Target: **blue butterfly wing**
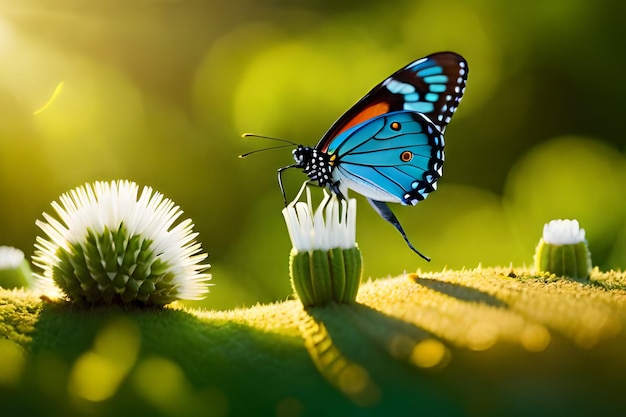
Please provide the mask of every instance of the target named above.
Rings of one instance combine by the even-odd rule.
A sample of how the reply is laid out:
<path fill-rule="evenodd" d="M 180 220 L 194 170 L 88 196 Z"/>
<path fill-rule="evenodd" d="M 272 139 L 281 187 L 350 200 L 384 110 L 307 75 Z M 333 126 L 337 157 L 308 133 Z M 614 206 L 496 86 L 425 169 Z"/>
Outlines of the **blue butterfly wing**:
<path fill-rule="evenodd" d="M 442 134 L 428 118 L 418 112 L 402 110 L 381 115 L 368 120 L 343 132 L 330 143 L 327 149 L 328 155 L 334 155 L 333 164 L 333 179 L 339 183 L 341 187 L 349 188 L 373 200 L 413 205 L 426 198 L 436 187 L 437 180 L 441 177 L 444 158 L 444 139 Z"/>
<path fill-rule="evenodd" d="M 320 140 L 316 147 L 319 150 L 326 152 L 333 141 L 342 133 L 368 120 L 387 113 L 399 111 L 412 111 L 420 113 L 426 117 L 443 133 L 460 102 L 464 93 L 468 74 L 468 65 L 464 58 L 456 53 L 448 52 L 440 52 L 424 57 L 409 64 L 396 72 L 375 87 L 364 97 L 337 120 Z"/>

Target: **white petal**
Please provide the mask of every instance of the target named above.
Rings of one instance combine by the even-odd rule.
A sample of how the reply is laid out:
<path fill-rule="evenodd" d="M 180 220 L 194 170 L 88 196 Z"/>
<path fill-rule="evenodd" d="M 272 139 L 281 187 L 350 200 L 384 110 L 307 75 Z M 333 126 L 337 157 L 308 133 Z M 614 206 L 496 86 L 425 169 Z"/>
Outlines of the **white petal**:
<path fill-rule="evenodd" d="M 295 199 L 282 211 L 293 246 L 297 251 L 326 250 L 339 247 L 345 249 L 356 247 L 356 200 L 340 201 L 335 194 L 330 194 L 324 190 L 324 198 L 314 211 L 310 191 L 305 183 Z M 307 202 L 298 201 L 305 188 Z"/>
<path fill-rule="evenodd" d="M 546 243 L 558 245 L 571 244 L 576 244 L 585 241 L 585 230 L 580 227 L 577 220 L 563 220 L 559 219 L 557 220 L 553 220 L 543 226 L 543 239 Z"/>

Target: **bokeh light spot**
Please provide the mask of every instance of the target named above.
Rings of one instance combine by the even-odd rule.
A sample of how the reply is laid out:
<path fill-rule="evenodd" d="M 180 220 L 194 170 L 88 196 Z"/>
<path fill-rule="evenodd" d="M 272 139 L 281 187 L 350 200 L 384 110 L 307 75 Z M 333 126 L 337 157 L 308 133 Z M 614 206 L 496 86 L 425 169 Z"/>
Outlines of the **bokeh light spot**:
<path fill-rule="evenodd" d="M 280 127 L 285 125 L 285 116 L 292 120 L 294 128 L 301 127 L 302 123 L 316 117 L 316 109 L 332 107 L 336 99 L 336 94 L 327 94 L 327 90 L 336 90 L 340 88 L 343 81 L 331 75 L 341 72 L 339 67 L 332 68 L 335 64 L 322 54 L 305 44 L 296 42 L 286 42 L 260 53 L 250 66 L 236 90 L 234 108 L 235 126 L 240 132 L 252 131 L 270 135 L 280 131 Z M 298 62 L 297 70 L 292 64 Z M 319 128 L 322 130 L 326 127 L 320 124 Z M 323 71 L 319 70 L 323 62 Z"/>
<path fill-rule="evenodd" d="M 470 326 L 465 337 L 467 338 L 466 342 L 469 348 L 476 351 L 481 351 L 489 349 L 495 344 L 498 339 L 498 329 L 495 324 L 488 322 L 477 322 Z"/>
<path fill-rule="evenodd" d="M 551 339 L 550 333 L 544 326 L 537 324 L 528 324 L 523 330 L 520 335 L 520 342 L 525 349 L 532 352 L 540 352 L 546 349 L 550 343 Z"/>
<path fill-rule="evenodd" d="M 24 353 L 20 347 L 10 340 L 0 339 L 0 387 L 3 386 L 8 387 L 16 385 L 20 380 L 25 362 L 25 358 Z"/>
<path fill-rule="evenodd" d="M 79 398 L 94 402 L 103 401 L 113 396 L 121 383 L 134 364 L 138 354 L 140 341 L 138 331 L 132 322 L 124 320 L 116 320 L 108 325 L 102 330 L 97 335 L 92 349 L 86 352 L 77 359 L 72 368 L 69 379 L 69 392 Z"/>
<path fill-rule="evenodd" d="M 123 374 L 114 362 L 92 351 L 89 351 L 82 355 L 74 364 L 70 377 L 69 390 L 71 394 L 84 399 L 95 402 L 102 401 L 113 396 L 121 381 Z"/>
<path fill-rule="evenodd" d="M 423 368 L 431 368 L 443 364 L 448 355 L 448 351 L 444 344 L 435 339 L 428 339 L 423 341 L 422 341 L 416 345 L 411 353 L 410 359 L 413 364 Z"/>
<path fill-rule="evenodd" d="M 175 363 L 165 358 L 159 357 L 151 357 L 141 361 L 138 365 L 132 377 L 133 384 L 136 390 L 141 397 L 156 408 L 169 415 L 180 415 L 196 404 L 191 387 L 181 368 Z"/>

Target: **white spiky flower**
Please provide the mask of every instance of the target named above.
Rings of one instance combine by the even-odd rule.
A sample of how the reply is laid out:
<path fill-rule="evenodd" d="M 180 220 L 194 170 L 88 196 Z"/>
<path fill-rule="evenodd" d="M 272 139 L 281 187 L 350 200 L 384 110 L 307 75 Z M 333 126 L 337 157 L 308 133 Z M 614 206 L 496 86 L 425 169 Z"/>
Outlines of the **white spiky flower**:
<path fill-rule="evenodd" d="M 314 211 L 310 192 L 305 183 L 295 200 L 282 210 L 293 246 L 290 255 L 290 273 L 293 290 L 305 307 L 325 304 L 329 302 L 350 303 L 355 301 L 363 272 L 361 252 L 356 243 L 356 199 L 340 200 L 336 195 L 329 195 L 324 189 L 324 199 Z M 307 202 L 298 201 L 305 187 L 307 192 Z"/>
<path fill-rule="evenodd" d="M 576 244 L 585 241 L 585 229 L 580 228 L 578 220 L 559 219 L 557 220 L 553 220 L 543 226 L 543 240 L 547 243 L 558 245 L 571 244 Z"/>
<path fill-rule="evenodd" d="M 48 237 L 36 237 L 34 263 L 44 271 L 38 277 L 41 288 L 48 289 L 54 284 L 71 300 L 89 303 L 133 303 L 163 305 L 179 299 L 195 300 L 204 298 L 208 290 L 210 275 L 203 272 L 211 266 L 202 262 L 207 258 L 196 238 L 191 220 L 187 219 L 173 225 L 183 212 L 174 202 L 148 187 L 144 187 L 138 199 L 139 185 L 129 181 L 122 180 L 111 182 L 97 182 L 79 187 L 61 196 L 59 203 L 53 201 L 52 205 L 60 220 L 43 212 L 44 221 L 37 220 L 36 224 Z"/>

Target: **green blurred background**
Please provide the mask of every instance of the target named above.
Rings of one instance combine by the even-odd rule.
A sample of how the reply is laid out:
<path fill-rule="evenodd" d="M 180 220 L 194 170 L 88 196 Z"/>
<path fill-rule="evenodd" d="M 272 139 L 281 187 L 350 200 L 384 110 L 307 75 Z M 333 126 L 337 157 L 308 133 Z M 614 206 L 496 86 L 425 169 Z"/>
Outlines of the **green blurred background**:
<path fill-rule="evenodd" d="M 212 268 L 214 288 L 206 301 L 194 304 L 217 310 L 285 299 L 291 294 L 286 270 L 290 244 L 281 214 L 282 200 L 276 181 L 276 168 L 292 163 L 290 150 L 269 152 L 241 160 L 237 154 L 273 144 L 239 136 L 247 131 L 313 145 L 336 118 L 378 82 L 408 62 L 435 51 L 452 50 L 465 56 L 471 67 L 466 95 L 447 132 L 446 167 L 438 191 L 418 207 L 393 207 L 415 245 L 434 259 L 429 265 L 409 250 L 395 230 L 379 218 L 360 197 L 357 239 L 365 257 L 365 279 L 416 271 L 495 265 L 529 265 L 544 223 L 555 218 L 577 218 L 586 230 L 595 265 L 603 269 L 626 267 L 626 235 L 624 201 L 626 173 L 625 142 L 621 119 L 623 111 L 626 25 L 626 3 L 606 0 L 459 1 L 318 1 L 252 0 L 210 1 L 188 0 L 0 0 L 0 244 L 16 246 L 31 256 L 38 231 L 34 223 L 61 193 L 93 180 L 129 179 L 154 188 L 175 201 L 195 223 Z M 284 174 L 288 196 L 294 196 L 305 176 L 296 170 Z"/>

